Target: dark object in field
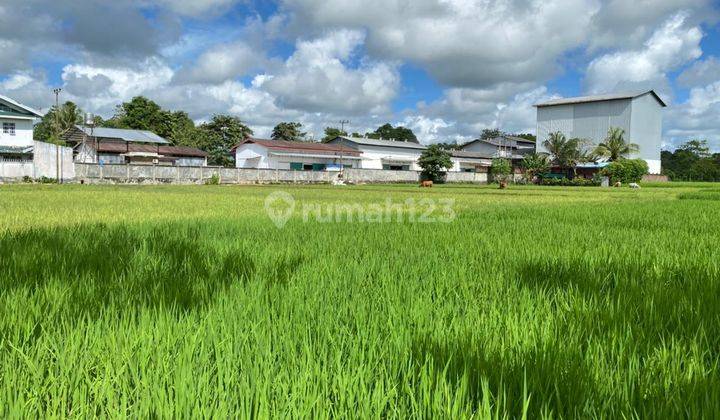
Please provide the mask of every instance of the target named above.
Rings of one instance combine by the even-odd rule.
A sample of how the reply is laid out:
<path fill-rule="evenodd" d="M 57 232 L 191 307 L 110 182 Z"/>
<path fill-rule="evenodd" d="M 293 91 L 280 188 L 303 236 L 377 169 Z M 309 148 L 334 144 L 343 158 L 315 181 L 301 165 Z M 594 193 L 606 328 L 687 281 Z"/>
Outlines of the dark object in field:
<path fill-rule="evenodd" d="M 421 182 L 420 187 L 432 187 L 433 185 L 433 181 L 429 180 L 426 180 Z"/>
<path fill-rule="evenodd" d="M 506 181 L 500 181 L 499 184 L 499 188 L 502 189 L 506 189 L 508 185 L 508 182 Z"/>

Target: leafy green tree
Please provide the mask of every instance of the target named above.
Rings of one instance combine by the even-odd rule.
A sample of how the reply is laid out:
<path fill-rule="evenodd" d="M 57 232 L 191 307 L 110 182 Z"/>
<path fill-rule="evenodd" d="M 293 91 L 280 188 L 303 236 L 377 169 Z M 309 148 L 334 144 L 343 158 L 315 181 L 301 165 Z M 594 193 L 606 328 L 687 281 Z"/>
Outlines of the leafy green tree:
<path fill-rule="evenodd" d="M 387 123 L 377 128 L 373 133 L 365 133 L 368 138 L 389 140 L 409 142 L 419 143 L 418 139 L 411 129 L 402 126 L 394 127 L 391 124 Z"/>
<path fill-rule="evenodd" d="M 194 127 L 194 124 L 185 111 L 177 111 L 173 112 L 162 109 L 158 104 L 151 100 L 142 96 L 138 96 L 129 101 L 117 106 L 115 114 L 111 119 L 105 121 L 104 126 L 115 128 L 121 128 L 151 131 L 175 144 L 181 144 L 174 137 L 180 133 L 186 134 L 191 127 Z"/>
<path fill-rule="evenodd" d="M 532 154 L 525 155 L 521 164 L 525 171 L 525 176 L 528 181 L 531 181 L 538 175 L 549 171 L 551 164 L 551 162 L 547 154 L 541 153 L 530 153 Z"/>
<path fill-rule="evenodd" d="M 673 180 L 715 180 L 720 179 L 715 176 L 716 168 L 720 168 L 720 154 L 711 155 L 706 140 L 701 140 L 696 139 L 685 142 L 673 152 L 667 151 L 661 151 L 661 157 L 662 173 L 666 175 Z"/>
<path fill-rule="evenodd" d="M 483 129 L 481 133 L 480 138 L 484 140 L 495 138 L 500 136 L 504 134 L 500 129 L 496 128 L 491 128 L 493 129 Z"/>
<path fill-rule="evenodd" d="M 234 160 L 230 151 L 235 145 L 245 140 L 253 135 L 253 131 L 238 118 L 234 116 L 215 114 L 211 120 L 200 125 L 195 131 L 195 144 L 189 144 L 209 152 L 208 163 L 212 165 L 227 166 L 233 166 Z"/>
<path fill-rule="evenodd" d="M 282 122 L 277 125 L 273 129 L 271 137 L 275 140 L 298 141 L 304 141 L 307 133 L 301 131 L 302 129 L 302 124 L 298 122 Z"/>
<path fill-rule="evenodd" d="M 76 125 L 83 123 L 83 112 L 75 103 L 68 101 L 59 106 L 59 110 L 54 106 L 45 114 L 39 123 L 35 125 L 33 136 L 35 140 L 49 142 L 58 143 L 65 134 Z M 57 129 L 57 137 L 55 134 Z"/>
<path fill-rule="evenodd" d="M 680 146 L 680 149 L 691 153 L 699 158 L 710 157 L 709 148 L 707 145 L 707 140 L 691 140 L 687 142 Z"/>
<path fill-rule="evenodd" d="M 625 132 L 622 128 L 616 127 L 611 127 L 608 131 L 606 138 L 595 148 L 595 152 L 598 156 L 606 158 L 610 161 L 616 161 L 623 158 L 626 158 L 635 153 L 639 152 L 639 147 L 637 144 L 626 141 L 624 137 Z"/>
<path fill-rule="evenodd" d="M 343 131 L 340 129 L 332 127 L 326 127 L 324 130 L 324 136 L 322 140 L 322 142 L 327 142 L 341 136 L 348 136 L 347 132 Z"/>
<path fill-rule="evenodd" d="M 433 144 L 423 151 L 423 152 L 418 160 L 418 164 L 422 169 L 422 178 L 437 182 L 442 181 L 445 175 L 447 169 L 452 168 L 453 164 L 450 153 L 442 148 L 438 144 Z"/>
<path fill-rule="evenodd" d="M 512 171 L 512 167 L 510 162 L 508 159 L 500 158 L 493 158 L 491 165 L 490 172 L 493 177 L 493 180 L 500 182 L 506 182 L 508 179 Z"/>
<path fill-rule="evenodd" d="M 530 133 L 521 133 L 519 134 L 515 134 L 512 136 L 535 142 L 536 140 L 536 136 Z"/>

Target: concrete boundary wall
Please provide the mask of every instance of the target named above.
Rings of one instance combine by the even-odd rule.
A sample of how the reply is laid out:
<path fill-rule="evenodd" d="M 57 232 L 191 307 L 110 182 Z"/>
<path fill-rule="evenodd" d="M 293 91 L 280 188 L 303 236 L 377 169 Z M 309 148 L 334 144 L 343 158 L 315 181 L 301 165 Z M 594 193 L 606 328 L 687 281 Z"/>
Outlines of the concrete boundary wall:
<path fill-rule="evenodd" d="M 71 148 L 38 141 L 34 141 L 33 146 L 33 154 L 32 159 L 11 159 L 0 157 L 0 182 L 20 182 L 26 177 L 32 179 L 38 179 L 43 177 L 56 179 L 58 175 L 58 163 L 60 168 L 60 175 L 63 181 L 72 181 L 75 177 L 75 166 L 73 162 L 73 152 Z"/>
<path fill-rule="evenodd" d="M 264 184 L 287 183 L 330 183 L 338 179 L 339 172 L 321 171 L 296 171 L 271 169 L 226 168 L 210 167 L 166 166 L 148 165 L 122 165 L 75 163 L 75 182 L 81 182 L 97 184 L 107 183 L 116 184 L 204 184 L 214 176 L 218 176 L 221 184 Z M 344 179 L 352 183 L 418 183 L 420 176 L 419 171 L 395 171 L 376 169 L 346 169 Z M 447 183 L 487 183 L 487 173 L 448 172 Z"/>

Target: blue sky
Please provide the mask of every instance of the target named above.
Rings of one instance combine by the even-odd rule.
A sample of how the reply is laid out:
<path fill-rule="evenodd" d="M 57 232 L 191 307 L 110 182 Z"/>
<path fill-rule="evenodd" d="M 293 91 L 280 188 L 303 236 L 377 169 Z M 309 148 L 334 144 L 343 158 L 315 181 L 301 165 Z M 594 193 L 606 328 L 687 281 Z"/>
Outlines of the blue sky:
<path fill-rule="evenodd" d="M 261 135 L 266 135 L 278 121 L 301 121 L 309 132 L 319 136 L 324 128 L 348 118 L 351 131 L 365 132 L 387 122 L 411 127 L 424 142 L 469 140 L 486 128 L 497 127 L 508 132 L 534 132 L 534 103 L 546 99 L 623 90 L 655 89 L 670 105 L 664 115 L 664 143 L 670 149 L 691 138 L 708 138 L 713 148 L 720 151 L 720 34 L 718 5 L 711 0 L 548 0 L 544 1 L 400 0 L 285 0 L 271 1 L 223 0 L 88 0 L 80 4 L 70 0 L 6 0 L 0 8 L 0 44 L 5 52 L 0 59 L 0 92 L 44 110 L 52 104 L 52 87 L 63 87 L 63 99 L 75 101 L 88 111 L 111 117 L 116 105 L 137 95 L 146 95 L 167 108 L 185 110 L 198 122 L 218 113 L 236 114 Z"/>

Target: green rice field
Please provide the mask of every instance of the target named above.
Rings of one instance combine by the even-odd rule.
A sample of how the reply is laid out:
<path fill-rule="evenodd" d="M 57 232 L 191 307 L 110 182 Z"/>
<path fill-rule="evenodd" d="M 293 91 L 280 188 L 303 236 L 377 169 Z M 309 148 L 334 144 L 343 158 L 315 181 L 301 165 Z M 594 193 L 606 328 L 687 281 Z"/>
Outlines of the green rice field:
<path fill-rule="evenodd" d="M 0 417 L 279 418 L 710 418 L 720 416 L 720 186 L 709 184 L 656 184 L 640 190 L 517 186 L 502 191 L 493 186 L 447 185 L 424 190 L 415 186 L 148 186 L 0 185 Z M 296 211 L 280 229 L 266 214 L 266 197 L 279 190 L 292 194 Z M 389 218 L 329 217 L 321 212 L 349 208 L 377 211 L 391 202 Z M 410 219 L 417 206 L 429 220 Z"/>

